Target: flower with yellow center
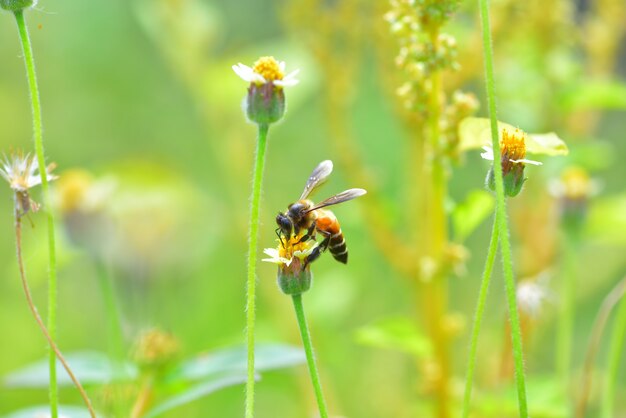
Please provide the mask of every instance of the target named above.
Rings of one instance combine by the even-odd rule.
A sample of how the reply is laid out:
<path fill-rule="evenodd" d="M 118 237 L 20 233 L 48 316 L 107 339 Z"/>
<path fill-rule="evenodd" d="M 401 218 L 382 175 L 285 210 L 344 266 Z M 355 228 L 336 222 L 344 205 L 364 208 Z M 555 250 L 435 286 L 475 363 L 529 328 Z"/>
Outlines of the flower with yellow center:
<path fill-rule="evenodd" d="M 16 201 L 16 207 L 20 217 L 30 211 L 37 211 L 40 206 L 29 197 L 28 190 L 31 188 L 41 184 L 41 177 L 38 163 L 35 157 L 29 154 L 25 154 L 21 151 L 12 154 L 10 158 L 5 155 L 0 170 L 0 174 L 9 184 L 11 188 L 15 193 Z M 55 164 L 50 164 L 46 169 L 48 182 L 58 178 L 50 172 L 55 168 Z"/>
<path fill-rule="evenodd" d="M 285 75 L 285 63 L 272 57 L 266 56 L 258 59 L 252 67 L 250 67 L 240 63 L 232 67 L 235 73 L 245 81 L 249 83 L 248 94 L 244 102 L 244 109 L 249 120 L 261 126 L 267 126 L 278 121 L 283 117 L 285 110 L 285 96 L 283 87 L 293 86 L 299 82 L 295 77 L 299 70 L 297 70 Z"/>
<path fill-rule="evenodd" d="M 509 172 L 515 164 L 521 164 L 542 165 L 542 163 L 537 161 L 526 159 L 526 134 L 522 131 L 516 128 L 514 132 L 510 132 L 506 129 L 502 129 L 502 138 L 500 139 L 501 157 L 501 161 L 504 175 Z M 482 146 L 484 152 L 480 155 L 484 159 L 492 161 L 494 160 L 493 150 L 491 146 Z"/>
<path fill-rule="evenodd" d="M 318 247 L 318 243 L 314 240 L 310 239 L 301 242 L 300 240 L 306 232 L 305 230 L 296 236 L 292 236 L 287 239 L 283 238 L 277 248 L 265 248 L 264 253 L 270 257 L 262 260 L 263 261 L 273 263 L 278 265 L 278 282 L 279 286 L 283 292 L 290 295 L 303 293 L 309 289 L 311 284 L 312 275 L 310 271 L 310 264 L 306 262 L 307 257 Z"/>
<path fill-rule="evenodd" d="M 507 196 L 513 197 L 519 194 L 525 181 L 524 172 L 525 164 L 539 165 L 543 164 L 536 161 L 525 159 L 526 153 L 526 147 L 525 142 L 526 138 L 526 134 L 520 130 L 510 131 L 507 129 L 503 129 L 500 141 L 500 147 L 501 155 L 500 162 L 502 167 L 502 171 L 504 186 L 504 191 Z M 484 151 L 480 156 L 487 160 L 494 161 L 494 156 L 492 147 L 488 146 L 483 146 Z M 495 175 L 492 167 L 488 172 L 487 181 L 487 185 L 491 190 L 495 191 Z"/>
<path fill-rule="evenodd" d="M 298 74 L 299 69 L 292 72 L 285 76 L 285 61 L 277 61 L 273 56 L 266 56 L 258 59 L 252 67 L 240 63 L 231 67 L 237 75 L 247 82 L 256 84 L 258 86 L 266 84 L 271 84 L 279 88 L 296 85 L 299 81 L 294 77 Z"/>

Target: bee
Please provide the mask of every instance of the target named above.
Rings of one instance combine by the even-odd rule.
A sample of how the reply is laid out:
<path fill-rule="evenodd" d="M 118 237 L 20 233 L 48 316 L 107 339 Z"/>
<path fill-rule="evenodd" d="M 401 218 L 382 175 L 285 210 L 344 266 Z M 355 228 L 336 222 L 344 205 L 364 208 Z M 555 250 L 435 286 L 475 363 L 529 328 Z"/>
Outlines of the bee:
<path fill-rule="evenodd" d="M 317 204 L 307 198 L 326 181 L 334 168 L 331 160 L 324 160 L 316 167 L 311 174 L 298 201 L 289 205 L 286 212 L 280 212 L 276 217 L 277 228 L 276 232 L 283 248 L 285 244 L 283 238 L 288 242 L 290 237 L 299 235 L 303 231 L 307 231 L 297 242 L 304 242 L 309 239 L 315 239 L 316 232 L 323 236 L 323 240 L 306 259 L 306 264 L 310 263 L 319 257 L 324 250 L 329 249 L 335 260 L 345 264 L 348 259 L 348 252 L 344 237 L 339 222 L 334 214 L 329 210 L 323 208 L 344 202 L 366 194 L 366 190 L 358 188 L 350 189 L 328 198 Z"/>

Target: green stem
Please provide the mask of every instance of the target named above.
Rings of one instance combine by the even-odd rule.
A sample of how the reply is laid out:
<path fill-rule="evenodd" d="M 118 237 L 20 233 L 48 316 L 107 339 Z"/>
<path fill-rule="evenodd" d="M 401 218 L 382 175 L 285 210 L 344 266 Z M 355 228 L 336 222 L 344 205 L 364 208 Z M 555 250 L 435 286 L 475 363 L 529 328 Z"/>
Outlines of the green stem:
<path fill-rule="evenodd" d="M 481 282 L 478 301 L 473 324 L 468 362 L 465 388 L 463 406 L 463 412 L 462 417 L 465 418 L 469 417 L 472 390 L 476 359 L 478 340 L 484 312 L 490 282 L 497 251 L 499 235 L 498 232 L 497 220 L 495 218 L 487 256 Z"/>
<path fill-rule="evenodd" d="M 618 313 L 614 323 L 609 349 L 607 369 L 605 375 L 604 393 L 602 401 L 602 418 L 610 418 L 614 416 L 613 412 L 614 410 L 615 393 L 617 389 L 617 380 L 619 369 L 619 364 L 624 352 L 624 348 L 626 344 L 626 292 L 622 297 Z"/>
<path fill-rule="evenodd" d="M 306 355 L 309 372 L 314 389 L 320 414 L 320 418 L 328 418 L 328 414 L 318 373 L 310 334 L 305 316 L 301 294 L 292 295 L 293 302 L 302 339 Z"/>
<path fill-rule="evenodd" d="M 258 134 L 257 145 L 255 154 L 256 156 L 253 174 L 253 187 L 251 199 L 249 226 L 249 241 L 247 275 L 247 304 L 246 308 L 247 316 L 247 372 L 246 393 L 245 418 L 253 418 L 254 414 L 255 357 L 255 308 L 256 268 L 260 199 L 265 161 L 266 143 L 269 126 L 260 124 L 258 127 Z"/>
<path fill-rule="evenodd" d="M 496 223 L 500 240 L 507 299 L 511 328 L 512 347 L 515 366 L 515 377 L 518 397 L 519 411 L 520 418 L 527 418 L 528 414 L 525 378 L 523 360 L 522 333 L 518 315 L 516 296 L 516 288 L 512 265 L 512 258 L 506 214 L 506 204 L 504 191 L 502 167 L 499 162 L 500 148 L 497 120 L 496 104 L 495 81 L 493 66 L 493 55 L 489 13 L 489 5 L 488 0 L 479 0 L 480 15 L 481 15 L 487 100 L 491 125 L 492 143 L 494 157 L 494 168 L 496 192 Z"/>
<path fill-rule="evenodd" d="M 39 93 L 36 76 L 35 65 L 29 36 L 23 12 L 22 10 L 14 12 L 22 45 L 30 92 L 32 110 L 35 150 L 40 172 L 44 203 L 47 216 L 49 263 L 48 304 L 48 321 L 47 328 L 52 340 L 56 342 L 57 290 L 56 253 L 54 219 L 50 203 L 50 196 L 44 152 L 42 134 L 42 120 Z M 58 394 L 56 364 L 54 351 L 49 349 L 49 392 L 51 411 L 51 418 L 58 418 Z"/>

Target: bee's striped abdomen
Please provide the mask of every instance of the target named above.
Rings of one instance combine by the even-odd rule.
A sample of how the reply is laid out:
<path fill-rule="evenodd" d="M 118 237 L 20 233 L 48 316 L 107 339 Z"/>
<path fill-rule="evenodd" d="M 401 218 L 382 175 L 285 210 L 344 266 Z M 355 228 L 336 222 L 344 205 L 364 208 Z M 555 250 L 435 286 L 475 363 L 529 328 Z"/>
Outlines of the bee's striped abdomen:
<path fill-rule="evenodd" d="M 335 259 L 340 262 L 347 263 L 348 255 L 347 249 L 343 233 L 342 233 L 340 225 L 334 214 L 328 210 L 317 210 L 316 227 L 328 240 L 328 248 Z"/>
<path fill-rule="evenodd" d="M 347 263 L 348 257 L 348 252 L 344 236 L 340 228 L 337 233 L 331 235 L 329 243 L 329 249 L 334 258 L 338 261 L 343 263 Z"/>

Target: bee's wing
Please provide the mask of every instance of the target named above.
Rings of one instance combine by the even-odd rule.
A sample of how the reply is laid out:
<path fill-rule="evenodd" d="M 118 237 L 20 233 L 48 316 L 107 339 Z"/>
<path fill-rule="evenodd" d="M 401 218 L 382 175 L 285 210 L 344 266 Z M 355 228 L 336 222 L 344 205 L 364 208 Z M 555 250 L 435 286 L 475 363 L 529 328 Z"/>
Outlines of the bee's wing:
<path fill-rule="evenodd" d="M 338 204 L 358 197 L 363 195 L 367 193 L 366 190 L 359 188 L 352 188 L 354 189 L 349 189 L 331 197 L 317 204 L 313 207 L 306 211 L 309 212 L 324 207 Z"/>
<path fill-rule="evenodd" d="M 317 188 L 323 184 L 331 173 L 333 169 L 332 161 L 326 160 L 320 163 L 313 171 L 310 176 L 301 195 L 299 200 L 307 199 L 310 194 Z"/>

